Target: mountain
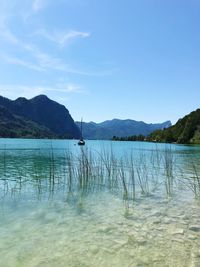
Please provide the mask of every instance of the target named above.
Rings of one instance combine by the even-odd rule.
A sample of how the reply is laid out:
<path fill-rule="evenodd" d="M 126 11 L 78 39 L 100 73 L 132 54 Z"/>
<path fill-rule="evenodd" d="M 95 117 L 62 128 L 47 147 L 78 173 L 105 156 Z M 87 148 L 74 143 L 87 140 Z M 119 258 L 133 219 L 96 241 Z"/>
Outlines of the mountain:
<path fill-rule="evenodd" d="M 168 128 L 169 129 L 159 130 L 154 132 L 147 138 L 151 141 L 170 142 L 174 142 L 182 144 L 200 144 L 200 109 L 196 109 L 198 110 L 192 112 L 181 119 L 178 120 L 176 124 Z"/>
<path fill-rule="evenodd" d="M 20 117 L 16 116 L 11 113 L 6 109 L 0 106 L 0 137 L 18 138 L 22 137 L 31 138 L 45 138 L 43 137 L 49 138 L 53 138 L 54 134 L 48 129 L 38 124 Z"/>
<path fill-rule="evenodd" d="M 153 124 L 148 124 L 144 122 L 140 121 L 130 120 L 131 119 L 125 120 L 114 119 L 112 120 L 108 120 L 101 123 L 88 122 L 90 123 L 83 122 L 83 137 L 86 139 L 103 139 L 107 140 L 112 138 L 113 136 L 126 137 L 126 136 L 139 135 L 141 134 L 146 136 L 150 134 L 152 132 L 158 129 L 163 129 L 168 127 L 171 126 L 171 122 L 167 121 L 163 123 Z M 80 122 L 76 122 L 76 123 L 80 128 Z"/>
<path fill-rule="evenodd" d="M 80 131 L 66 108 L 58 103 L 50 99 L 44 95 L 40 95 L 29 100 L 21 97 L 13 101 L 6 98 L 0 96 L 0 137 L 22 137 L 55 138 L 80 138 Z"/>

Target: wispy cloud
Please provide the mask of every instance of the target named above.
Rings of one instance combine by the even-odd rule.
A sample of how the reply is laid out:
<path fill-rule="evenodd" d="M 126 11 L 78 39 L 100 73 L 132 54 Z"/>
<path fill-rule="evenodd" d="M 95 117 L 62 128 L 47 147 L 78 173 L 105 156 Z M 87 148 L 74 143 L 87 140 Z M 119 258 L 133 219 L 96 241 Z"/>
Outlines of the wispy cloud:
<path fill-rule="evenodd" d="M 46 6 L 47 2 L 46 0 L 34 0 L 32 4 L 32 7 L 33 11 L 37 12 L 38 11 L 42 9 Z"/>
<path fill-rule="evenodd" d="M 69 84 L 64 83 L 60 83 L 57 85 L 57 89 L 55 89 L 56 91 L 66 93 L 66 92 L 69 93 L 85 93 L 85 91 L 82 86 L 72 83 L 67 83 Z"/>
<path fill-rule="evenodd" d="M 72 67 L 63 62 L 62 58 L 53 57 L 48 54 L 41 51 L 37 46 L 32 43 L 29 43 L 23 40 L 22 40 L 13 33 L 11 31 L 3 20 L 1 20 L 0 27 L 0 40 L 5 43 L 8 43 L 19 48 L 21 50 L 28 52 L 34 59 L 35 63 L 31 62 L 27 62 L 26 60 L 19 58 L 11 56 L 3 56 L 3 59 L 7 62 L 11 64 L 19 65 L 31 69 L 38 71 L 44 71 L 53 70 L 80 75 L 89 76 L 92 74 L 86 71 L 80 70 L 74 67 Z M 89 36 L 89 33 L 85 33 L 81 32 L 71 31 L 65 39 L 61 40 L 61 34 L 59 40 L 60 44 L 65 42 L 70 39 L 76 38 L 78 36 Z M 56 40 L 56 34 L 52 38 Z M 49 36 L 50 38 L 50 33 Z"/>
<path fill-rule="evenodd" d="M 66 64 L 64 64 L 60 58 L 53 57 L 45 53 L 38 50 L 39 49 L 34 49 L 33 51 L 32 49 L 32 54 L 36 59 L 40 67 L 46 69 L 46 70 L 50 69 L 55 70 L 67 72 L 67 68 Z"/>
<path fill-rule="evenodd" d="M 42 68 L 40 65 L 34 64 L 31 62 L 26 61 L 18 58 L 17 57 L 13 57 L 5 55 L 1 55 L 2 58 L 7 62 L 11 64 L 16 65 L 23 66 L 23 67 L 38 71 L 45 71 L 45 68 Z"/>
<path fill-rule="evenodd" d="M 13 35 L 11 31 L 2 25 L 0 25 L 0 39 L 4 41 L 6 41 L 14 45 L 20 44 L 19 43 L 18 37 L 17 39 L 16 36 Z"/>
<path fill-rule="evenodd" d="M 61 57 L 56 56 L 62 52 L 56 48 L 52 49 L 50 53 L 44 52 L 45 47 L 41 45 L 42 43 L 36 45 L 37 38 L 33 35 L 39 35 L 48 40 L 55 43 L 59 46 L 64 48 L 67 45 L 77 39 L 90 37 L 91 33 L 86 31 L 71 30 L 67 31 L 62 31 L 56 30 L 49 32 L 43 28 L 37 31 L 37 24 L 32 23 L 31 28 L 29 32 L 23 32 L 19 34 L 19 31 L 16 31 L 15 27 L 10 27 L 16 18 L 21 19 L 21 23 L 25 23 L 22 17 L 22 13 L 26 11 L 28 12 L 39 11 L 48 4 L 50 4 L 50 0 L 26 0 L 24 6 L 20 0 L 14 0 L 10 1 L 4 0 L 0 0 L 0 43 L 1 59 L 10 64 L 16 65 L 36 71 L 51 71 L 62 72 L 69 74 L 87 76 L 106 76 L 111 75 L 117 70 L 115 69 L 99 70 L 95 71 L 87 67 L 83 69 L 69 63 L 64 53 Z M 21 13 L 17 10 L 17 7 L 23 7 Z M 30 31 L 34 32 L 34 34 L 30 35 Z M 7 44 L 9 44 L 9 49 L 7 49 Z"/>
<path fill-rule="evenodd" d="M 16 45 L 18 42 L 18 40 L 12 33 L 9 29 L 8 24 L 9 18 L 10 20 L 9 6 L 4 0 L 2 1 L 0 0 L 0 33 L 0 38 L 1 42 L 6 40 L 8 42 Z"/>
<path fill-rule="evenodd" d="M 58 31 L 49 32 L 44 29 L 40 29 L 33 35 L 39 35 L 57 44 L 62 47 L 66 46 L 74 40 L 80 38 L 86 38 L 90 36 L 92 34 L 89 32 L 84 32 L 80 31 L 72 30 L 66 32 Z"/>
<path fill-rule="evenodd" d="M 67 92 L 72 93 L 78 93 L 82 92 L 82 91 L 81 87 L 73 84 L 69 84 L 67 87 Z"/>
<path fill-rule="evenodd" d="M 35 61 L 33 62 L 28 61 L 14 56 L 10 56 L 5 54 L 0 53 L 0 58 L 10 64 L 17 65 L 30 69 L 41 72 L 56 71 L 61 71 L 65 73 L 84 76 L 97 77 L 111 76 L 112 75 L 118 71 L 117 69 L 112 69 L 101 71 L 102 70 L 96 71 L 85 71 L 69 65 L 63 63 L 61 59 L 52 57 L 47 54 L 34 49 L 32 50 L 28 45 L 27 47 L 29 51 L 30 51 L 32 56 L 34 57 Z"/>
<path fill-rule="evenodd" d="M 65 84 L 53 87 L 43 86 L 36 86 L 7 84 L 0 84 L 0 95 L 1 95 L 14 99 L 18 97 L 25 97 L 30 98 L 40 94 L 59 93 L 64 94 L 66 98 L 66 94 L 69 95 L 73 93 L 84 93 L 84 92 L 83 88 L 79 85 L 75 84 Z"/>

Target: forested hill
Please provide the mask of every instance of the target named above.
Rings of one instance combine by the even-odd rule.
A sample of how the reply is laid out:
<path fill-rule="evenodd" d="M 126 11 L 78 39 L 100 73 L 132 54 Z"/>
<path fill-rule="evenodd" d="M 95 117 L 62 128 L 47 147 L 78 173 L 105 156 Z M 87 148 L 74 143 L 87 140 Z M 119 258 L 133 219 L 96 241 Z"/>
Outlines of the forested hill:
<path fill-rule="evenodd" d="M 80 138 L 80 131 L 66 108 L 58 103 L 50 99 L 44 95 L 40 95 L 29 100 L 21 97 L 13 101 L 6 98 L 0 96 L 0 137 L 14 137 L 45 138 Z"/>
<path fill-rule="evenodd" d="M 192 112 L 181 119 L 179 119 L 177 123 L 174 125 L 168 128 L 163 130 L 159 130 L 155 131 L 151 134 L 150 134 L 148 139 L 149 141 L 170 142 L 174 142 L 182 144 L 200 144 L 200 109 L 196 109 L 198 110 Z"/>

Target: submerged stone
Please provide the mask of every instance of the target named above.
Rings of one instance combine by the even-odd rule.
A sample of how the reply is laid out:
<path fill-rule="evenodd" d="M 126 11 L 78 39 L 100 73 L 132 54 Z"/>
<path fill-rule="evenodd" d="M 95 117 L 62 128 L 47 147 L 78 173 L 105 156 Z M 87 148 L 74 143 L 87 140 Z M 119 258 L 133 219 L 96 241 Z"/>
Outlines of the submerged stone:
<path fill-rule="evenodd" d="M 188 235 L 188 239 L 192 240 L 196 240 L 198 238 L 196 236 L 192 235 Z"/>
<path fill-rule="evenodd" d="M 90 247 L 91 253 L 95 255 L 96 254 L 100 251 L 99 250 L 98 246 L 94 246 L 96 245 Z"/>
<path fill-rule="evenodd" d="M 154 224 L 160 224 L 161 222 L 161 220 L 160 219 L 156 219 L 151 222 Z"/>
<path fill-rule="evenodd" d="M 191 225 L 190 227 L 189 225 L 189 230 L 196 232 L 199 232 L 200 230 L 200 225 Z"/>
<path fill-rule="evenodd" d="M 147 242 L 147 240 L 145 239 L 141 238 L 136 240 L 137 244 L 142 246 L 146 244 Z"/>
<path fill-rule="evenodd" d="M 184 230 L 182 229 L 175 229 L 174 231 L 173 229 L 172 235 L 177 235 L 178 234 L 183 235 L 184 234 Z"/>
<path fill-rule="evenodd" d="M 149 215 L 152 216 L 159 217 L 163 214 L 161 212 L 157 211 L 155 212 L 154 212 L 151 214 Z"/>
<path fill-rule="evenodd" d="M 169 218 L 165 218 L 163 221 L 164 224 L 170 224 L 174 222 L 175 222 L 175 221 Z"/>
<path fill-rule="evenodd" d="M 180 238 L 173 238 L 172 241 L 180 243 L 184 243 L 184 240 Z"/>
<path fill-rule="evenodd" d="M 106 225 L 104 225 L 99 228 L 99 232 L 106 233 L 107 233 L 111 232 L 114 228 L 112 226 Z"/>

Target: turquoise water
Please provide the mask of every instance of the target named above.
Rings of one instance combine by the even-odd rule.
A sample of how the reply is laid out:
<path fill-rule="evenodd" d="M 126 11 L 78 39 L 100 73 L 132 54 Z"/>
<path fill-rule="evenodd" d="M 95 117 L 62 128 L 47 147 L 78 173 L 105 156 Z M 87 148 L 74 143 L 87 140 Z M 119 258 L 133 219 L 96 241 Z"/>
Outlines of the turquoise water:
<path fill-rule="evenodd" d="M 199 203 L 200 183 L 200 146 L 193 146 L 173 145 L 133 142 L 87 141 L 86 146 L 82 147 L 77 146 L 77 141 L 55 140 L 36 140 L 0 139 L 0 267 L 15 266 L 122 266 L 200 266 L 200 208 Z"/>

